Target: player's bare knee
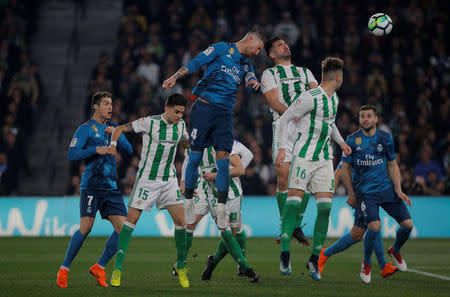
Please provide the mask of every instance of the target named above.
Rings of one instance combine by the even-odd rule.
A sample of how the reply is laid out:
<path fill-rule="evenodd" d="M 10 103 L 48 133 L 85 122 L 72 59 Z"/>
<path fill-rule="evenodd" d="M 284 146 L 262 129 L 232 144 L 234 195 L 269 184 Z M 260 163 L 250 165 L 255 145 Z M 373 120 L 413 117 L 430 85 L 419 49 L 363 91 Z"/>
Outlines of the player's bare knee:
<path fill-rule="evenodd" d="M 218 160 L 222 159 L 226 159 L 229 158 L 230 153 L 226 151 L 216 151 L 216 159 Z"/>
<path fill-rule="evenodd" d="M 351 238 L 355 241 L 357 242 L 362 240 L 364 236 L 365 232 L 365 230 L 361 228 L 356 229 L 354 228 L 353 228 L 350 233 Z"/>
<path fill-rule="evenodd" d="M 379 221 L 373 221 L 368 224 L 368 228 L 373 231 L 380 231 L 381 229 L 381 222 Z"/>
<path fill-rule="evenodd" d="M 413 228 L 413 224 L 411 219 L 407 219 L 407 220 L 402 221 L 400 224 L 401 227 L 406 228 Z"/>

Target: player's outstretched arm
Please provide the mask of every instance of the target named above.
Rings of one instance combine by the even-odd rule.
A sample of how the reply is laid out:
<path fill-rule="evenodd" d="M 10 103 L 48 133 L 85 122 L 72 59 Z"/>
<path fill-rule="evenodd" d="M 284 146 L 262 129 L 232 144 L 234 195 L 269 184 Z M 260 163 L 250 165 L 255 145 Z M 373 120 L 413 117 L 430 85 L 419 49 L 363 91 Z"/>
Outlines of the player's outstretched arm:
<path fill-rule="evenodd" d="M 185 66 L 183 66 L 173 75 L 170 78 L 166 79 L 163 83 L 163 88 L 167 90 L 170 90 L 175 84 L 178 79 L 183 77 L 187 75 L 189 73 L 189 69 Z"/>
<path fill-rule="evenodd" d="M 401 200 L 405 201 L 405 202 L 408 206 L 412 205 L 411 201 L 407 195 L 403 193 L 401 185 L 401 174 L 397 163 L 395 159 L 393 160 L 388 162 L 388 175 L 390 178 L 394 186 L 394 189 L 397 194 Z"/>
<path fill-rule="evenodd" d="M 122 134 L 125 133 L 130 132 L 134 132 L 134 130 L 131 122 L 126 124 L 122 125 L 115 128 L 113 133 L 111 137 L 111 141 L 109 146 L 107 150 L 107 153 L 112 155 L 116 155 L 117 151 L 116 149 L 117 145 L 117 142 Z"/>

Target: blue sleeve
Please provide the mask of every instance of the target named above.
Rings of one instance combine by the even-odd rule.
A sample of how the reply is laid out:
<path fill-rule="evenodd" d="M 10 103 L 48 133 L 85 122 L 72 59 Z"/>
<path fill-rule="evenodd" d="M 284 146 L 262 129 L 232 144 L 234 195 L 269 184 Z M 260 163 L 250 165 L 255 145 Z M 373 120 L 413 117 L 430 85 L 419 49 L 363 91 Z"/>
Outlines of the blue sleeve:
<path fill-rule="evenodd" d="M 87 129 L 83 126 L 80 126 L 76 132 L 73 138 L 69 147 L 68 154 L 68 161 L 74 161 L 83 160 L 88 158 L 96 154 L 96 147 L 92 146 L 85 148 L 85 145 L 88 139 L 89 133 L 89 129 Z"/>
<path fill-rule="evenodd" d="M 392 135 L 389 134 L 388 139 L 387 137 L 386 148 L 387 148 L 386 153 L 386 158 L 389 160 L 387 161 L 391 161 L 395 160 L 395 156 L 394 141 Z"/>
<path fill-rule="evenodd" d="M 348 136 L 346 140 L 346 144 L 350 146 L 352 150 L 352 154 L 351 154 L 347 156 L 343 154 L 341 161 L 347 163 L 351 165 L 353 164 L 353 159 L 354 151 L 355 151 L 353 146 L 352 143 L 350 136 Z"/>
<path fill-rule="evenodd" d="M 120 152 L 122 152 L 128 155 L 131 155 L 133 151 L 131 145 L 123 133 L 118 139 L 117 146 Z"/>
<path fill-rule="evenodd" d="M 226 52 L 227 47 L 225 43 L 217 43 L 210 46 L 205 50 L 198 54 L 197 57 L 192 60 L 185 65 L 188 69 L 190 73 L 193 73 L 200 69 L 203 66 L 211 62 L 221 55 L 225 52 Z"/>

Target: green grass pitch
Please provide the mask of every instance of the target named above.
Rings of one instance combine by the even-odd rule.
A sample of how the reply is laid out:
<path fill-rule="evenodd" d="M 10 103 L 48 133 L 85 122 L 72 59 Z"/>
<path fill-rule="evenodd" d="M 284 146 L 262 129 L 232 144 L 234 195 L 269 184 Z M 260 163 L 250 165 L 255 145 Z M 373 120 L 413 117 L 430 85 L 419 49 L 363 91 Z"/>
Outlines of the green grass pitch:
<path fill-rule="evenodd" d="M 330 258 L 326 266 L 320 282 L 313 281 L 305 269 L 305 263 L 311 251 L 310 247 L 299 246 L 296 242 L 292 242 L 291 259 L 293 273 L 289 276 L 282 276 L 279 272 L 279 247 L 272 238 L 250 238 L 247 242 L 247 256 L 249 263 L 262 278 L 258 284 L 251 284 L 244 278 L 238 278 L 236 266 L 229 255 L 217 266 L 210 282 L 201 281 L 201 274 L 204 268 L 206 256 L 214 252 L 219 240 L 215 238 L 195 238 L 188 259 L 190 289 L 183 289 L 178 286 L 177 278 L 171 275 L 171 268 L 175 258 L 174 238 L 151 238 L 133 237 L 124 262 L 124 269 L 121 288 L 100 288 L 88 271 L 89 267 L 94 264 L 101 254 L 106 238 L 93 237 L 86 240 L 71 268 L 69 276 L 69 288 L 61 289 L 56 286 L 56 273 L 64 257 L 70 238 L 0 238 L 0 296 L 18 297 L 23 296 L 215 296 L 359 296 L 450 296 L 450 281 L 409 272 L 397 273 L 387 280 L 381 278 L 375 256 L 373 256 L 372 283 L 367 285 L 360 280 L 359 273 L 362 256 L 362 243 L 358 243 L 346 251 Z M 450 278 L 450 239 L 417 239 L 408 241 L 403 250 L 408 267 Z M 114 262 L 114 258 L 108 265 L 107 274 L 109 279 Z M 327 247 L 337 239 L 329 239 L 324 243 Z M 385 240 L 384 244 L 387 248 L 393 240 Z"/>

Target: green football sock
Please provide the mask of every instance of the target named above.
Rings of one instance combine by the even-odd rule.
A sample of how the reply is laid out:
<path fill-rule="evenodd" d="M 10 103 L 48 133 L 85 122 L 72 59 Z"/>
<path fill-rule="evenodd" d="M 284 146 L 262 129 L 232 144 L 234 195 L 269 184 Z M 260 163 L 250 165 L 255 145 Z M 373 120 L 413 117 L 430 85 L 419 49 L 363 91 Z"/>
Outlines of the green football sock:
<path fill-rule="evenodd" d="M 186 258 L 187 256 L 189 251 L 191 246 L 192 246 L 193 237 L 193 231 L 194 230 L 188 230 L 187 228 L 186 233 Z M 192 231 L 191 233 L 190 231 L 191 231 Z"/>
<path fill-rule="evenodd" d="M 114 268 L 114 270 L 118 269 L 118 270 L 122 271 L 123 267 L 123 263 L 126 252 L 131 238 L 131 235 L 134 229 L 135 225 L 131 224 L 132 223 L 125 222 L 121 230 L 119 235 L 117 253 L 116 260 Z"/>
<path fill-rule="evenodd" d="M 289 251 L 290 242 L 292 233 L 294 229 L 297 224 L 297 218 L 301 203 L 299 200 L 302 198 L 298 197 L 290 197 L 288 198 L 294 198 L 286 202 L 286 206 L 282 217 L 281 234 L 281 251 Z"/>
<path fill-rule="evenodd" d="M 247 263 L 239 245 L 235 238 L 234 238 L 231 230 L 226 230 L 221 232 L 221 234 L 224 243 L 227 248 L 228 251 L 233 258 L 240 266 L 244 271 L 248 270 L 250 268 Z"/>
<path fill-rule="evenodd" d="M 214 255 L 213 261 L 216 266 L 228 253 L 228 251 L 223 239 L 221 239 L 219 243 L 215 254 Z"/>
<path fill-rule="evenodd" d="M 236 233 L 236 240 L 238 243 L 241 249 L 242 253 L 245 258 L 246 254 L 246 234 L 245 230 L 241 229 L 241 232 Z"/>
<path fill-rule="evenodd" d="M 299 212 L 297 216 L 297 223 L 296 228 L 299 227 L 301 227 L 303 218 L 310 198 L 310 194 L 308 193 L 304 193 L 300 207 Z"/>
<path fill-rule="evenodd" d="M 184 263 L 186 259 L 186 227 L 176 226 L 175 227 L 174 235 L 177 254 L 177 268 L 180 269 L 184 268 Z"/>
<path fill-rule="evenodd" d="M 329 223 L 329 216 L 331 208 L 332 202 L 331 204 L 331 199 L 327 198 L 321 198 L 327 201 L 317 202 L 317 215 L 314 227 L 314 236 L 312 248 L 312 254 L 317 255 L 318 257 L 323 246 L 324 241 L 326 237 Z"/>
<path fill-rule="evenodd" d="M 277 195 L 276 195 L 278 207 L 280 215 L 280 219 L 282 217 L 285 207 L 286 203 L 287 195 L 288 197 L 288 193 L 287 191 L 283 192 L 278 192 L 277 190 Z"/>

